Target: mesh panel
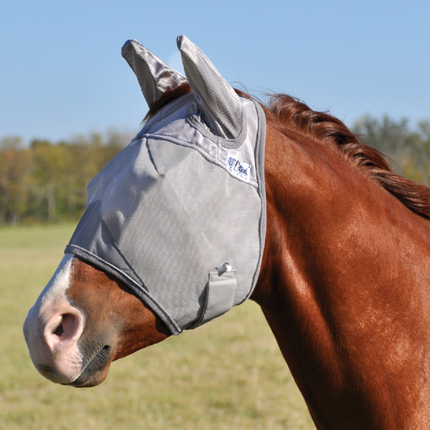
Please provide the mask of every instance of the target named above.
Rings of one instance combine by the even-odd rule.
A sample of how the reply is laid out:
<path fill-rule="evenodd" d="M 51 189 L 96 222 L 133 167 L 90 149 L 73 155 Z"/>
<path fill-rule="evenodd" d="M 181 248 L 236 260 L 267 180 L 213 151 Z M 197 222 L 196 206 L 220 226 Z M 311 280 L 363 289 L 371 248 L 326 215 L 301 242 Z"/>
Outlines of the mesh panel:
<path fill-rule="evenodd" d="M 145 293 L 144 299 L 163 319 L 174 333 L 191 326 L 202 317 L 207 297 L 208 275 L 227 261 L 235 272 L 237 284 L 232 301 L 236 306 L 247 298 L 255 283 L 264 244 L 264 217 L 265 213 L 264 186 L 261 182 L 262 163 L 261 148 L 257 146 L 259 129 L 257 112 L 253 103 L 247 100 L 243 102 L 248 114 L 248 133 L 240 146 L 233 149 L 224 147 L 216 137 L 212 141 L 189 121 L 189 114 L 192 104 L 191 98 L 184 97 L 187 103 L 182 99 L 165 109 L 148 124 L 135 140 L 107 165 L 88 187 L 89 207 L 71 241 L 68 252 L 87 253 L 88 259 L 104 268 L 115 271 L 133 288 Z M 250 162 L 253 177 L 246 181 L 229 171 L 225 163 L 226 154 L 232 153 Z M 96 216 L 93 208 L 95 203 L 99 209 Z"/>

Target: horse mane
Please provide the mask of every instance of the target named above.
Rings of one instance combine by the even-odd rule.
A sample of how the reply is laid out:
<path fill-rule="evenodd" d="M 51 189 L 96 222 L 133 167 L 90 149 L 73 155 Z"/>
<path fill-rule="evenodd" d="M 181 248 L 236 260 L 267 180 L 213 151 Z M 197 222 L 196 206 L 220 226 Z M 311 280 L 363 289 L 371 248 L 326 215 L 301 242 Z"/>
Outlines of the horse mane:
<path fill-rule="evenodd" d="M 188 83 L 184 83 L 172 89 L 170 89 L 164 92 L 159 99 L 154 102 L 145 116 L 144 121 L 148 121 L 160 110 L 171 101 L 176 99 L 189 93 L 192 91 Z M 171 85 L 176 85 L 173 81 Z"/>
<path fill-rule="evenodd" d="M 379 184 L 413 212 L 426 219 L 430 219 L 430 188 L 412 181 L 393 172 L 388 163 L 386 156 L 375 149 L 361 143 L 359 137 L 350 131 L 343 122 L 327 113 L 314 111 L 304 103 L 290 96 L 283 94 L 272 95 L 267 105 L 261 104 L 265 112 L 267 121 L 282 133 L 287 135 L 287 130 L 292 130 L 308 136 L 324 144 L 333 146 L 353 165 L 362 173 Z M 190 86 L 186 83 L 174 89 L 166 91 L 159 100 L 154 103 L 145 118 L 147 120 L 154 116 L 161 108 L 173 100 L 191 92 Z M 244 97 L 251 98 L 248 94 L 236 90 L 237 93 Z"/>
<path fill-rule="evenodd" d="M 267 121 L 285 135 L 288 128 L 307 135 L 320 142 L 336 147 L 345 158 L 360 171 L 377 182 L 413 212 L 426 219 L 430 219 L 430 188 L 412 181 L 402 176 L 395 174 L 388 164 L 386 156 L 375 149 L 361 143 L 359 137 L 350 131 L 342 121 L 324 112 L 313 111 L 304 103 L 290 96 L 282 94 L 277 94 L 272 96 L 265 110 Z"/>

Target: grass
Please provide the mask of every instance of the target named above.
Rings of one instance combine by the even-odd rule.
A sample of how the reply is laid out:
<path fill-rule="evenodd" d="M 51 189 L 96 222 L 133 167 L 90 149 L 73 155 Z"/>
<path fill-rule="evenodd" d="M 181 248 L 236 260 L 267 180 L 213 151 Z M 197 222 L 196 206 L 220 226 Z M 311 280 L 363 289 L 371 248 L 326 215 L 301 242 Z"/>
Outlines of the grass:
<path fill-rule="evenodd" d="M 28 311 L 60 262 L 63 250 L 74 229 L 72 225 L 0 228 L 0 429 L 16 430 L 35 429 L 41 430 L 60 429 L 113 429 L 117 430 L 136 429 L 203 429 L 207 430 L 248 429 L 314 429 L 306 408 L 260 310 L 256 304 L 248 302 L 234 309 L 222 317 L 194 331 L 189 331 L 114 363 L 106 381 L 98 387 L 87 389 L 77 389 L 55 385 L 41 377 L 31 364 L 22 333 L 22 325 Z"/>

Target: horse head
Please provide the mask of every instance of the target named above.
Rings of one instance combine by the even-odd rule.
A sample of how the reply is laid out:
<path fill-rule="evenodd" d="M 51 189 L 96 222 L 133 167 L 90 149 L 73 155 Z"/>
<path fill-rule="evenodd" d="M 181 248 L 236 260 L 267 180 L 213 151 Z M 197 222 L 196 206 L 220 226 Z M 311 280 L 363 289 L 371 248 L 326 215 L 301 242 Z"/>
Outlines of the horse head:
<path fill-rule="evenodd" d="M 198 47 L 185 37 L 179 37 L 177 43 L 182 56 L 186 78 L 172 69 L 136 41 L 131 39 L 123 46 L 122 54 L 135 73 L 144 96 L 153 113 L 135 139 L 92 180 L 88 187 L 87 208 L 66 248 L 64 257 L 53 277 L 29 313 L 24 326 L 24 332 L 32 361 L 40 373 L 54 382 L 79 386 L 95 385 L 104 380 L 112 361 L 184 330 L 197 327 L 226 312 L 249 297 L 257 280 L 264 242 L 265 216 L 263 163 L 265 128 L 264 114 L 258 104 L 237 94 Z M 158 110 L 160 100 L 182 88 L 185 94 Z"/>

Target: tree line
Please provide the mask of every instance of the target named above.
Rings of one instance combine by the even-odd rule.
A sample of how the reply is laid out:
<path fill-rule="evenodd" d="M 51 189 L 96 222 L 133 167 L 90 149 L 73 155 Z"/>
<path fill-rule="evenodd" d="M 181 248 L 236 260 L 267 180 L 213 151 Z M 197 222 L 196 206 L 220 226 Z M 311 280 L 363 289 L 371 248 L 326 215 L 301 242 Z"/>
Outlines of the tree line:
<path fill-rule="evenodd" d="M 430 186 L 430 120 L 419 121 L 414 127 L 411 127 L 407 119 L 394 120 L 388 116 L 384 116 L 380 119 L 369 116 L 365 116 L 355 122 L 351 130 L 358 135 L 363 143 L 367 145 L 375 148 L 388 157 L 392 168 L 398 173 L 424 185 Z"/>
<path fill-rule="evenodd" d="M 81 136 L 57 143 L 36 139 L 26 145 L 19 137 L 5 137 L 0 140 L 0 225 L 39 222 L 76 221 L 83 213 L 86 203 L 86 188 L 89 182 L 130 140 L 132 135 L 112 131 L 106 134 L 94 133 L 87 136 Z M 371 116 L 364 116 L 355 122 L 351 128 L 354 133 L 358 134 L 362 142 L 377 149 L 391 159 L 393 168 L 399 173 L 423 184 L 430 185 L 430 120 L 420 122 L 412 128 L 407 119 L 395 120 L 386 116 L 379 119 Z"/>
<path fill-rule="evenodd" d="M 74 138 L 69 141 L 63 141 L 55 144 L 49 141 L 36 139 L 25 145 L 20 137 L 5 137 L 0 140 L 0 224 L 12 224 L 40 222 L 52 222 L 68 220 L 73 221 L 79 219 L 85 209 L 86 201 L 86 187 L 91 179 L 130 141 L 130 136 L 125 134 L 112 131 L 104 135 L 97 133 Z"/>

